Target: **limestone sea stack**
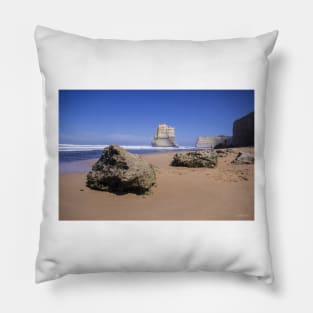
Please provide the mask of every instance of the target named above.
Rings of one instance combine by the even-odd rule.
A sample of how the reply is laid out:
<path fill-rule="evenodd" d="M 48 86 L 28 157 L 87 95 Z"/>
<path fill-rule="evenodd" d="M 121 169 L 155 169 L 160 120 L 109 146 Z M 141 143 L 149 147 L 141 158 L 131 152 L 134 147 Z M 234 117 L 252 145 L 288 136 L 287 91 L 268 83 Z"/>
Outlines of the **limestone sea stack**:
<path fill-rule="evenodd" d="M 254 146 L 254 112 L 252 112 L 247 115 L 235 121 L 233 125 L 233 133 L 232 146 L 237 147 Z"/>
<path fill-rule="evenodd" d="M 199 136 L 197 139 L 196 143 L 196 147 L 201 148 L 214 148 L 217 146 L 219 146 L 221 148 L 229 146 L 231 143 L 232 136 L 219 135 L 217 136 Z"/>
<path fill-rule="evenodd" d="M 156 130 L 152 143 L 151 143 L 153 147 L 177 147 L 175 135 L 175 131 L 174 127 L 172 127 L 166 124 L 159 124 Z"/>
<path fill-rule="evenodd" d="M 171 165 L 174 166 L 178 166 L 194 168 L 202 167 L 213 168 L 217 165 L 217 160 L 218 154 L 213 151 L 190 151 L 192 152 L 182 153 L 176 153 L 173 158 Z"/>
<path fill-rule="evenodd" d="M 93 166 L 91 171 L 87 175 L 87 182 L 86 184 L 89 188 L 104 191 L 108 191 L 116 193 L 128 193 L 143 194 L 147 193 L 156 182 L 156 176 L 154 167 L 137 155 L 131 154 L 121 147 L 117 145 L 111 145 L 104 149 L 100 158 Z"/>

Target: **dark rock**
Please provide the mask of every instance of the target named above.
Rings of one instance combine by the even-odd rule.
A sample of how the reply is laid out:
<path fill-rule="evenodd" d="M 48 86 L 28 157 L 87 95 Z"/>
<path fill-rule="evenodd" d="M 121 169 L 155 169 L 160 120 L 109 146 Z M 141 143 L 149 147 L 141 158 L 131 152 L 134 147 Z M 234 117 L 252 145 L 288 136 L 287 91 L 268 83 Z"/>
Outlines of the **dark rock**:
<path fill-rule="evenodd" d="M 254 155 L 250 153 L 244 152 L 239 152 L 235 159 L 230 163 L 237 164 L 254 164 Z"/>
<path fill-rule="evenodd" d="M 191 151 L 193 152 L 181 153 L 176 153 L 173 158 L 171 165 L 174 166 L 178 166 L 194 168 L 201 167 L 214 168 L 217 164 L 217 155 L 215 152 L 211 151 Z"/>
<path fill-rule="evenodd" d="M 153 166 L 148 163 L 139 156 L 129 153 L 121 147 L 116 145 L 111 145 L 103 150 L 103 152 L 99 160 L 93 165 L 92 169 L 87 176 L 87 182 L 86 184 L 89 188 L 104 191 L 108 191 L 120 194 L 129 192 L 139 194 L 147 193 L 156 182 L 156 175 Z"/>
<path fill-rule="evenodd" d="M 251 113 L 235 121 L 233 125 L 233 129 L 232 146 L 236 147 L 253 146 L 254 146 L 254 112 L 251 112 Z"/>
<path fill-rule="evenodd" d="M 223 149 L 228 147 L 228 145 L 224 143 L 220 143 L 216 145 L 215 144 L 214 149 Z"/>
<path fill-rule="evenodd" d="M 223 150 L 217 149 L 219 150 L 215 150 L 215 154 L 216 153 L 218 157 L 226 157 L 228 154 L 229 153 L 225 150 L 227 149 Z"/>

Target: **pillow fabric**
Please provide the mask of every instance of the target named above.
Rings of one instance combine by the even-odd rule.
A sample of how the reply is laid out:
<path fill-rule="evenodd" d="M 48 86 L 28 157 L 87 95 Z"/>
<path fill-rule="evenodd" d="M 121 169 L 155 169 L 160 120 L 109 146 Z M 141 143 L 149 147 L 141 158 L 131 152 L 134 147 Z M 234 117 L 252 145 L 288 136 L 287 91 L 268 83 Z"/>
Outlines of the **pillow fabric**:
<path fill-rule="evenodd" d="M 39 250 L 36 265 L 36 281 L 41 282 L 58 278 L 68 274 L 113 271 L 230 271 L 257 277 L 271 284 L 272 273 L 266 216 L 264 186 L 264 111 L 268 65 L 268 55 L 272 52 L 277 36 L 277 31 L 251 38 L 205 41 L 148 40 L 140 41 L 90 39 L 38 26 L 34 32 L 44 87 L 47 159 L 45 175 L 45 191 Z"/>

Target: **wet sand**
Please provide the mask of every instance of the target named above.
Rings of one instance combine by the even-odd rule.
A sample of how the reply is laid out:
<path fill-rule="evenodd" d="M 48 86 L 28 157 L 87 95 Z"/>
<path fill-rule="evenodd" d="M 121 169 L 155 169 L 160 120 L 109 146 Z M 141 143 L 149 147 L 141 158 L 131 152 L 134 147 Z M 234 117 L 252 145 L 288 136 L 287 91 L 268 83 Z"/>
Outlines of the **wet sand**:
<path fill-rule="evenodd" d="M 205 168 L 195 168 L 173 167 L 169 165 L 175 152 L 155 153 L 141 156 L 146 160 L 157 167 L 157 186 L 153 187 L 150 195 L 137 195 L 133 194 L 117 195 L 112 193 L 92 190 L 85 186 L 87 172 L 65 173 L 60 173 L 59 190 L 59 220 L 66 220 L 254 220 L 254 165 L 236 165 L 230 163 L 236 156 L 236 150 L 253 152 L 253 148 L 239 148 L 232 151 L 228 156 L 219 158 L 217 167 L 213 169 Z M 84 166 L 92 165 L 96 160 L 83 161 Z"/>

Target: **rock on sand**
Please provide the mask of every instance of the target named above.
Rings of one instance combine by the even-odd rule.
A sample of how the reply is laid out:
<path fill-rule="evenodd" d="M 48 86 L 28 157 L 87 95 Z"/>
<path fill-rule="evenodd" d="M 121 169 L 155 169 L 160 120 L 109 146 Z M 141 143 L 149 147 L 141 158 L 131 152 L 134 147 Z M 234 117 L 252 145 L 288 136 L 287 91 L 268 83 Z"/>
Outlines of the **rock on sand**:
<path fill-rule="evenodd" d="M 87 182 L 86 184 L 89 188 L 104 191 L 108 191 L 116 193 L 131 193 L 142 194 L 147 193 L 156 182 L 156 177 L 154 167 L 140 157 L 140 156 L 129 153 L 124 149 L 117 145 L 111 145 L 103 150 L 103 152 L 99 160 L 93 165 L 92 170 L 87 175 Z"/>
<path fill-rule="evenodd" d="M 250 153 L 244 152 L 239 152 L 236 157 L 231 163 L 236 164 L 254 164 L 254 155 Z"/>
<path fill-rule="evenodd" d="M 215 152 L 211 151 L 191 151 L 193 152 L 181 153 L 176 153 L 173 158 L 171 165 L 174 166 L 178 166 L 194 168 L 202 167 L 213 168 L 217 165 L 217 155 Z"/>

